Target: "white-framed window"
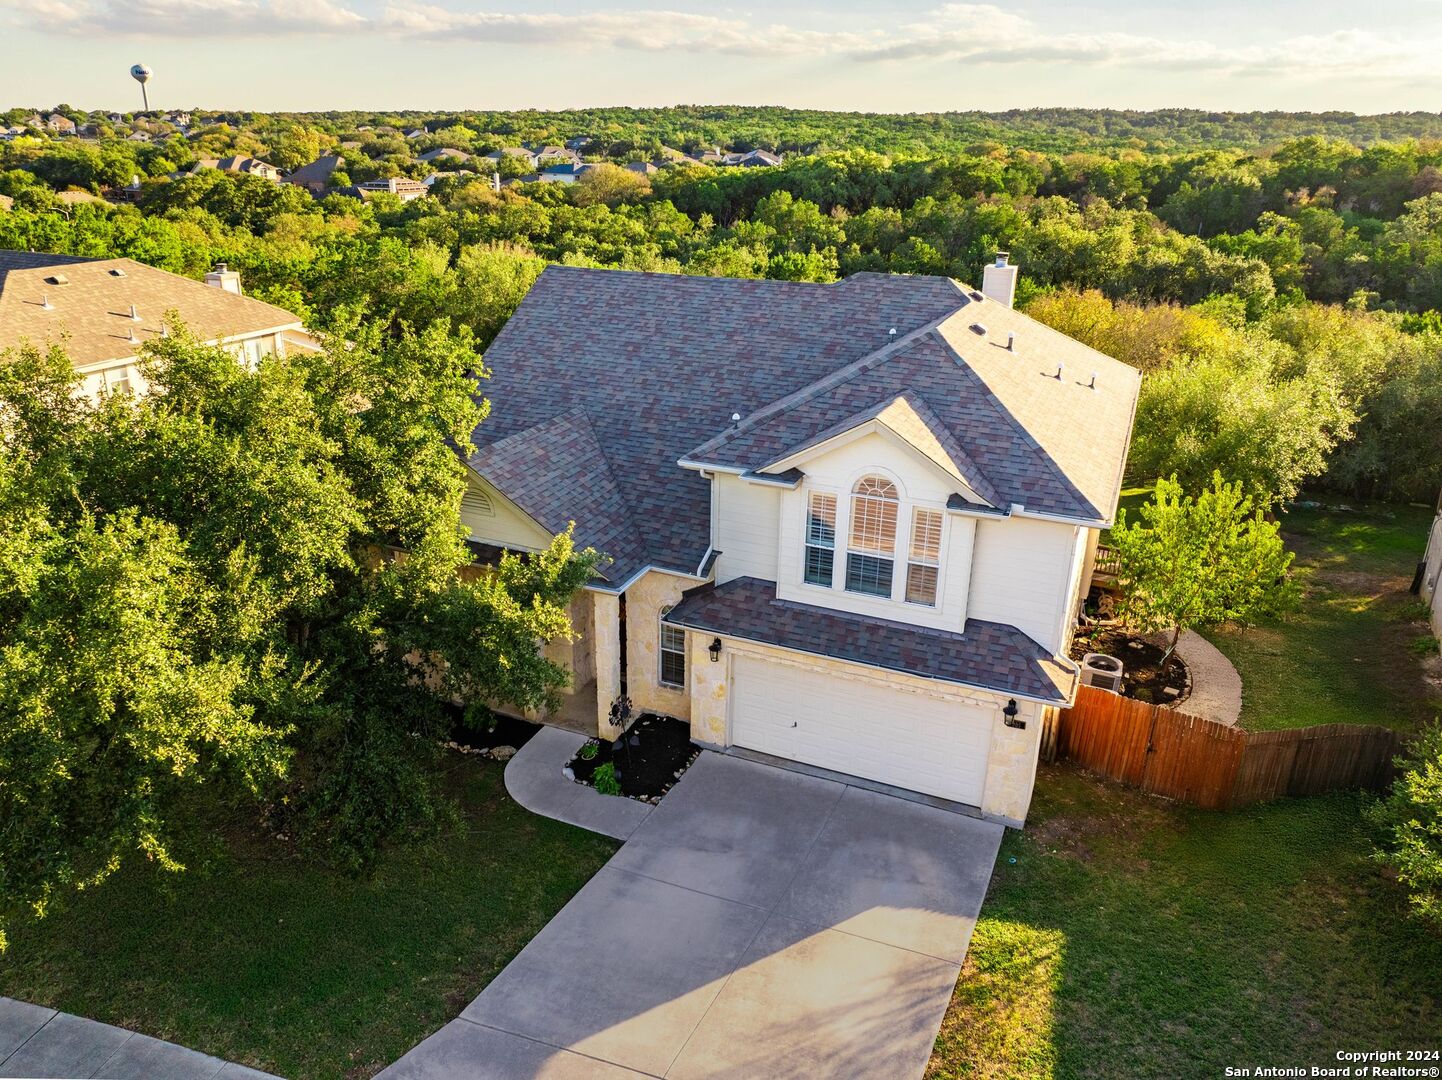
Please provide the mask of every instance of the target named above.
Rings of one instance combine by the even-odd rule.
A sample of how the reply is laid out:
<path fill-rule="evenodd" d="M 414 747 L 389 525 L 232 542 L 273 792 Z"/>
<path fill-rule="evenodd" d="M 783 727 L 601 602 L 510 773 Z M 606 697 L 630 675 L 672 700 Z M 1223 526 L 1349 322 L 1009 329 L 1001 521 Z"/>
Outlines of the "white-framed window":
<path fill-rule="evenodd" d="M 805 583 L 830 587 L 833 583 L 837 502 L 835 495 L 812 491 L 808 495 L 803 577 Z"/>
<path fill-rule="evenodd" d="M 889 598 L 892 593 L 896 533 L 899 503 L 896 486 L 884 477 L 869 476 L 861 479 L 853 488 L 845 584 L 845 590 L 862 594 Z"/>
<path fill-rule="evenodd" d="M 910 603 L 935 607 L 937 599 L 943 514 L 936 510 L 917 507 L 913 511 L 910 546 L 908 556 L 905 600 Z"/>
<path fill-rule="evenodd" d="M 659 682 L 666 687 L 685 688 L 685 631 L 681 628 L 664 622 L 664 619 L 671 609 L 670 605 L 661 609 L 659 616 Z"/>

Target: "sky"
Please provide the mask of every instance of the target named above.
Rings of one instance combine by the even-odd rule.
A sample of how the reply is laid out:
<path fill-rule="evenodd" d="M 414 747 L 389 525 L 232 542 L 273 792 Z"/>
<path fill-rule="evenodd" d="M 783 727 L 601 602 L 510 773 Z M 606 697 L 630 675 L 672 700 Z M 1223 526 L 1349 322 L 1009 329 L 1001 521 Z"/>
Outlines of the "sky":
<path fill-rule="evenodd" d="M 114 0 L 0 0 L 0 107 L 69 104 L 83 108 L 138 109 L 139 89 L 127 74 L 133 62 L 152 67 L 151 106 L 270 110 L 559 108 L 603 105 L 740 104 L 893 112 L 1020 108 L 1038 106 L 1382 111 L 1442 110 L 1442 0 L 1160 0 L 1145 4 L 1115 0 L 1018 0 L 1012 3 L 939 3 L 935 0 L 838 0 L 821 8 L 783 0 L 747 7 L 689 0 Z"/>

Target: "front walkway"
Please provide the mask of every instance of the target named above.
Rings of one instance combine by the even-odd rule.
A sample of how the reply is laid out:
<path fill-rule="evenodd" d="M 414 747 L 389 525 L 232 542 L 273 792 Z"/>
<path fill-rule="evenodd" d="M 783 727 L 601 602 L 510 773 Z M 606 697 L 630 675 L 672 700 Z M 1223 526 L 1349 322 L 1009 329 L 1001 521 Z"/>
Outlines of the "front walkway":
<path fill-rule="evenodd" d="M 0 996 L 0 1077 L 101 1077 L 110 1080 L 274 1080 L 271 1075 L 118 1027 Z"/>
<path fill-rule="evenodd" d="M 625 845 L 460 1015 L 381 1074 L 387 1080 L 538 1080 L 731 1077 L 776 1080 L 917 1079 L 926 1066 L 988 884 L 1003 829 L 998 825 L 847 785 L 705 751 L 677 785 L 636 827 Z M 537 806 L 539 773 L 526 792 Z"/>

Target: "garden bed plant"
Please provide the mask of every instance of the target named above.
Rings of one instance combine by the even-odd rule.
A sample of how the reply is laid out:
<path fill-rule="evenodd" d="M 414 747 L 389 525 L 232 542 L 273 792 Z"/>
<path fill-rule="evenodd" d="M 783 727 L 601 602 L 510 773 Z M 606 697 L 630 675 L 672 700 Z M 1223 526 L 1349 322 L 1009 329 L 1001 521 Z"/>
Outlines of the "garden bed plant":
<path fill-rule="evenodd" d="M 689 725 L 682 721 L 653 714 L 643 714 L 617 741 L 593 739 L 583 745 L 567 767 L 574 781 L 594 787 L 601 794 L 619 795 L 653 803 L 658 802 L 697 757 L 700 751 L 689 739 Z"/>

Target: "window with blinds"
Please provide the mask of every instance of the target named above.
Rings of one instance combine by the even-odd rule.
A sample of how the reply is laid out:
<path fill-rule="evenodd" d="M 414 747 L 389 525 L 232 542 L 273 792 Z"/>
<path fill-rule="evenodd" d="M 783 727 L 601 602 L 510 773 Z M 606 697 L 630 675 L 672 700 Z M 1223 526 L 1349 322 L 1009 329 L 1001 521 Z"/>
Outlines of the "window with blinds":
<path fill-rule="evenodd" d="M 936 606 L 942 526 L 942 514 L 935 510 L 916 508 L 913 513 L 910 548 L 908 554 L 907 580 L 905 598 L 907 602 L 927 606 Z"/>
<path fill-rule="evenodd" d="M 683 629 L 661 621 L 659 628 L 659 681 L 664 685 L 677 688 L 685 688 L 685 633 Z M 661 609 L 660 616 L 662 621 L 672 608 L 668 606 Z"/>
<path fill-rule="evenodd" d="M 892 589 L 898 503 L 897 488 L 889 481 L 880 477 L 865 477 L 853 487 L 847 561 L 846 586 L 847 591 L 876 596 L 890 597 Z"/>
<path fill-rule="evenodd" d="M 811 492 L 808 497 L 808 507 L 805 542 L 804 579 L 805 583 L 830 587 L 833 579 L 837 500 L 835 495 Z"/>

